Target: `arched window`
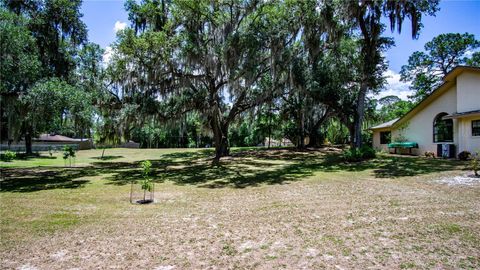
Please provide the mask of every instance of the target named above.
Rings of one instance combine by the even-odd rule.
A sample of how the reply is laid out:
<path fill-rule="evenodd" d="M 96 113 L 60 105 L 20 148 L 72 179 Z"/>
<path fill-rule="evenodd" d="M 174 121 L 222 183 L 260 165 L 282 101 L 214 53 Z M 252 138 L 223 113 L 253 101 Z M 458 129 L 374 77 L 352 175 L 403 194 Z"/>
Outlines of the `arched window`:
<path fill-rule="evenodd" d="M 435 117 L 433 127 L 433 139 L 435 143 L 440 142 L 453 142 L 453 120 L 451 119 L 443 119 L 444 116 L 449 115 L 446 113 L 440 113 Z"/>

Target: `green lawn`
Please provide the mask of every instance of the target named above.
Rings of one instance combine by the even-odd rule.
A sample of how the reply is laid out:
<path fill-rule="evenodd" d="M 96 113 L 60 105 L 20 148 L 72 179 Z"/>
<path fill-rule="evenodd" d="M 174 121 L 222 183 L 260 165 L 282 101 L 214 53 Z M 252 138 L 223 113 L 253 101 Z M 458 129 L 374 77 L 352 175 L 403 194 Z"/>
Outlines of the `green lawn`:
<path fill-rule="evenodd" d="M 200 150 L 196 149 L 141 149 L 115 148 L 109 149 L 105 149 L 103 160 L 101 159 L 103 150 L 101 149 L 84 150 L 76 152 L 75 166 L 85 166 L 94 165 L 97 163 L 108 162 L 132 162 L 149 159 L 159 159 L 161 155 L 165 154 L 195 152 Z M 13 162 L 2 162 L 1 167 L 26 167 L 49 166 L 54 166 L 61 167 L 65 166 L 65 162 L 62 157 L 63 153 L 62 151 L 52 152 L 52 157 L 46 152 L 42 152 L 40 157 L 35 157 L 23 159 L 18 159 Z M 68 161 L 66 165 L 70 165 Z"/>
<path fill-rule="evenodd" d="M 217 166 L 211 166 L 211 149 L 106 149 L 104 160 L 100 160 L 101 150 L 79 151 L 73 168 L 66 168 L 59 152 L 53 158 L 45 157 L 2 163 L 1 202 L 1 246 L 0 257 L 4 268 L 117 268 L 200 269 L 215 266 L 219 268 L 352 268 L 356 267 L 391 268 L 479 268 L 480 233 L 479 216 L 480 185 L 450 186 L 437 183 L 437 179 L 464 173 L 465 164 L 457 161 L 434 160 L 422 158 L 382 156 L 372 161 L 350 164 L 343 163 L 337 154 L 326 151 L 297 152 L 293 150 L 237 149 Z M 149 205 L 129 204 L 131 182 L 142 179 L 138 163 L 146 159 L 153 161 L 156 203 Z M 140 192 L 136 184 L 133 191 Z"/>

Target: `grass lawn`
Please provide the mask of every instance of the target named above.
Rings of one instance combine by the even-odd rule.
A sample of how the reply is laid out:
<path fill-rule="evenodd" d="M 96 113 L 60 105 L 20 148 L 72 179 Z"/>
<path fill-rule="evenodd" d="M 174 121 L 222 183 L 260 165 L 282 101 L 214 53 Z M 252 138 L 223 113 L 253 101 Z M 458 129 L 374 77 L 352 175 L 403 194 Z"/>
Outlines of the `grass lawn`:
<path fill-rule="evenodd" d="M 185 149 L 106 149 L 104 160 L 100 160 L 101 150 L 78 151 L 74 168 L 65 168 L 61 153 L 1 164 L 0 217 L 1 240 L 0 251 L 1 268 L 46 269 L 80 268 L 163 269 L 246 269 L 324 269 L 366 268 L 405 269 L 411 268 L 444 269 L 480 269 L 480 184 L 450 186 L 435 181 L 464 173 L 465 164 L 458 161 L 433 160 L 424 158 L 383 156 L 371 161 L 352 164 L 342 163 L 337 154 L 324 151 L 297 152 L 292 150 L 237 149 L 218 166 L 211 166 L 211 150 Z M 131 181 L 141 179 L 139 162 L 146 159 L 153 161 L 156 203 L 148 205 L 129 204 Z"/>

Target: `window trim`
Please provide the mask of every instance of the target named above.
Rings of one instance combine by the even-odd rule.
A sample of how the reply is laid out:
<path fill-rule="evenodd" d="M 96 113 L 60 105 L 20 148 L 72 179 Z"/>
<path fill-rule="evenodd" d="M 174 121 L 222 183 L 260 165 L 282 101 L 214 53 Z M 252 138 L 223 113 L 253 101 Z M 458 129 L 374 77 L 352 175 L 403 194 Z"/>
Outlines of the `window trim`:
<path fill-rule="evenodd" d="M 480 119 L 474 119 L 476 120 L 471 120 L 471 136 L 474 137 L 480 137 Z M 477 134 L 476 136 L 474 133 L 474 128 L 478 129 Z M 474 123 L 478 123 L 478 127 L 474 127 Z"/>
<path fill-rule="evenodd" d="M 452 119 L 445 119 L 447 120 L 442 119 L 443 117 L 448 115 L 447 113 L 443 112 L 436 115 L 433 122 L 433 142 L 436 143 L 454 142 L 454 124 Z M 445 125 L 448 126 L 446 127 L 451 126 L 451 134 L 451 139 L 448 139 L 446 140 L 442 138 L 442 140 L 439 140 L 438 137 L 439 133 L 437 131 L 437 126 L 441 120 L 442 121 L 445 123 L 449 123 Z"/>
<path fill-rule="evenodd" d="M 380 137 L 380 143 L 381 145 L 385 145 L 391 143 L 391 131 L 380 131 L 379 135 Z M 387 133 L 389 134 L 389 139 L 387 141 L 386 143 L 383 139 L 382 141 L 383 137 L 382 134 L 384 134 Z"/>

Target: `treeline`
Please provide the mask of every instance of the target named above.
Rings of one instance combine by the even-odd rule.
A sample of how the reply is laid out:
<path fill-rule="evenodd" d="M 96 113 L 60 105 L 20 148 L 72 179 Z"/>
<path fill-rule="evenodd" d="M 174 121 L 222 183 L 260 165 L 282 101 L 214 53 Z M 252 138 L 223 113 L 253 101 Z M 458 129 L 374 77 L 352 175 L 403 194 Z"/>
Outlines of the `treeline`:
<path fill-rule="evenodd" d="M 1 140 L 10 142 L 25 139 L 27 153 L 31 153 L 32 138 L 42 132 L 57 132 L 67 135 L 78 137 L 90 136 L 94 120 L 96 100 L 99 92 L 97 85 L 103 84 L 98 74 L 102 53 L 98 45 L 87 42 L 87 26 L 81 21 L 80 6 L 82 1 L 34 1 L 2 0 L 0 6 L 0 46 L 1 50 L 0 75 L 0 92 Z"/>
<path fill-rule="evenodd" d="M 32 136 L 42 132 L 55 132 L 78 137 L 94 137 L 100 144 L 118 144 L 131 140 L 140 142 L 143 147 L 215 147 L 216 159 L 229 154 L 229 147 L 257 145 L 265 142 L 265 137 L 279 140 L 287 138 L 300 148 L 306 147 L 306 137 L 310 146 L 318 146 L 327 140 L 333 143 L 348 143 L 357 148 L 369 137 L 365 132 L 367 125 L 399 116 L 411 107 L 414 102 L 438 81 L 435 46 L 426 47 L 427 52 L 414 54 L 402 71 L 402 79 L 415 82 L 411 86 L 418 94 L 411 102 L 392 97 L 376 100 L 375 96 L 384 87 L 387 64 L 382 53 L 395 43 L 382 35 L 386 27 L 400 32 L 405 19 L 410 25 L 412 38 L 416 38 L 422 26 L 422 16 L 435 14 L 438 9 L 438 0 L 409 1 L 333 1 L 301 0 L 269 1 L 241 0 L 210 1 L 160 0 L 126 1 L 125 7 L 129 15 L 130 27 L 118 32 L 109 63 L 102 63 L 103 49 L 87 41 L 87 31 L 79 13 L 80 1 L 40 0 L 2 0 L 1 14 L 2 70 L 1 86 L 2 102 L 2 140 L 25 139 L 28 146 Z M 470 34 L 452 35 L 431 43 L 470 41 L 461 46 L 447 46 L 455 57 L 443 60 L 450 65 L 439 67 L 448 72 L 454 65 L 463 63 L 478 64 L 478 54 L 465 58 L 466 50 L 478 47 L 478 42 Z M 383 17 L 389 18 L 388 26 L 383 23 Z"/>

